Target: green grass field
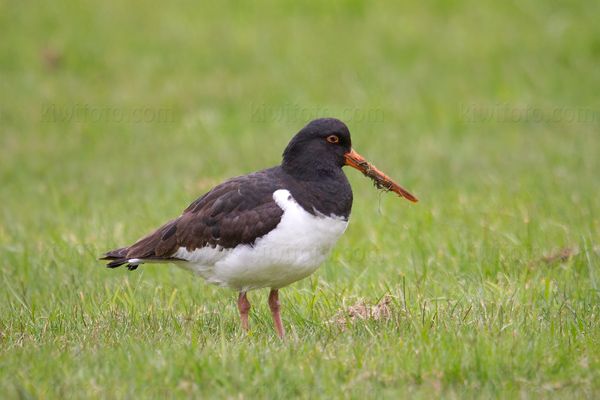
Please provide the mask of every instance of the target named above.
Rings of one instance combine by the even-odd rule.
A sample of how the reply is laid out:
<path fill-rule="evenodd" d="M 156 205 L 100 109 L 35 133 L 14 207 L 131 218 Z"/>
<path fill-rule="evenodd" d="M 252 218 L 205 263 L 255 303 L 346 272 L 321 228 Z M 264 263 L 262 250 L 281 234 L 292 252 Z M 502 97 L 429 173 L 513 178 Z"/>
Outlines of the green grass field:
<path fill-rule="evenodd" d="M 321 398 L 595 398 L 600 396 L 600 97 L 600 47 L 599 2 L 583 1 L 481 3 L 476 1 L 395 2 L 373 3 L 357 0 L 324 3 L 263 1 L 259 8 L 238 1 L 208 4 L 151 2 L 0 2 L 0 397 L 9 399 Z M 130 243 L 177 215 L 190 203 L 221 180 L 278 164 L 285 145 L 310 119 L 325 116 L 337 117 L 348 123 L 356 150 L 420 198 L 418 206 L 377 190 L 357 170 L 346 171 L 354 189 L 354 207 L 349 227 L 324 265 L 311 277 L 281 291 L 286 340 L 279 340 L 271 320 L 266 290 L 251 293 L 250 333 L 241 331 L 235 293 L 208 285 L 171 265 L 145 266 L 134 272 L 107 269 L 96 259 L 101 252 Z"/>

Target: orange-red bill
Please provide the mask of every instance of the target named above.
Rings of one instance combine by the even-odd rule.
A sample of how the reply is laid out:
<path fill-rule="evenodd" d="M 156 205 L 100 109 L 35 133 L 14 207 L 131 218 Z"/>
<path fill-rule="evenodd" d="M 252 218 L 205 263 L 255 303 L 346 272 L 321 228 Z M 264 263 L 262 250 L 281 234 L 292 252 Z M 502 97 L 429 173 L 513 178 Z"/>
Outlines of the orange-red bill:
<path fill-rule="evenodd" d="M 357 169 L 363 173 L 367 177 L 373 180 L 376 186 L 385 190 L 394 192 L 400 196 L 414 203 L 418 203 L 418 199 L 400 185 L 376 168 L 352 149 L 351 152 L 345 155 L 346 160 L 345 164 Z"/>

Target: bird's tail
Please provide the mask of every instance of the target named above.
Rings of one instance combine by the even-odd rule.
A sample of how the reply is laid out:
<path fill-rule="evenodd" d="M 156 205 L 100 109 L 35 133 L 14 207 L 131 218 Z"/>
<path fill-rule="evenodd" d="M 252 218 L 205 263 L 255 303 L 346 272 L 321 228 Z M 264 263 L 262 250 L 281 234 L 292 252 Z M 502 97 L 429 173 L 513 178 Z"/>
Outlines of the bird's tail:
<path fill-rule="evenodd" d="M 123 248 L 117 249 L 103 253 L 104 257 L 97 259 L 104 261 L 111 261 L 106 265 L 108 269 L 109 268 L 116 268 L 124 265 L 131 271 L 136 269 L 139 265 L 138 263 L 132 264 L 130 262 L 131 258 L 127 257 L 129 246 Z"/>

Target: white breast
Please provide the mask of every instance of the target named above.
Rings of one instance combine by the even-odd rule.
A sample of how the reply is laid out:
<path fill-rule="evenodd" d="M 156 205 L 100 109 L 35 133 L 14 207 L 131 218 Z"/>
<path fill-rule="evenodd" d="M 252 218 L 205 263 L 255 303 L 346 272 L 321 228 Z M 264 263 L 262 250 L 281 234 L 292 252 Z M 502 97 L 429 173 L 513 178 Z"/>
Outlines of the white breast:
<path fill-rule="evenodd" d="M 256 240 L 254 246 L 240 245 L 233 249 L 213 248 L 208 247 L 190 252 L 181 247 L 174 256 L 188 261 L 176 264 L 180 267 L 192 271 L 212 283 L 228 287 L 237 291 L 244 291 L 265 287 L 277 289 L 309 276 L 324 262 L 334 245 L 346 229 L 348 221 L 336 216 L 312 215 L 304 210 L 292 197 L 288 190 L 277 190 L 273 194 L 274 201 L 285 211 L 278 226 L 266 235 Z"/>

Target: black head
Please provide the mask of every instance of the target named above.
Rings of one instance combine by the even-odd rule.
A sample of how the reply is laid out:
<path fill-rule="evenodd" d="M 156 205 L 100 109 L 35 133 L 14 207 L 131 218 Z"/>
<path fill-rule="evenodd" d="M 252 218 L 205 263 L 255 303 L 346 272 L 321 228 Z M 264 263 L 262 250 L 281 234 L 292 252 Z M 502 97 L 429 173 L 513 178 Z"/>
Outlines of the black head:
<path fill-rule="evenodd" d="M 347 126 L 340 120 L 333 118 L 320 118 L 312 121 L 294 136 L 284 151 L 282 166 L 289 173 L 295 175 L 301 175 L 305 178 L 310 176 L 329 175 L 339 172 L 347 160 L 345 156 L 351 152 L 351 138 Z"/>
<path fill-rule="evenodd" d="M 392 191 L 414 203 L 419 202 L 412 194 L 376 168 L 352 149 L 350 133 L 346 125 L 340 120 L 333 118 L 320 118 L 312 121 L 294 136 L 284 151 L 283 156 L 282 169 L 298 180 L 319 180 L 324 181 L 331 178 L 336 182 L 344 182 L 350 186 L 341 168 L 345 165 L 355 168 L 374 181 L 376 186 L 387 191 Z"/>

